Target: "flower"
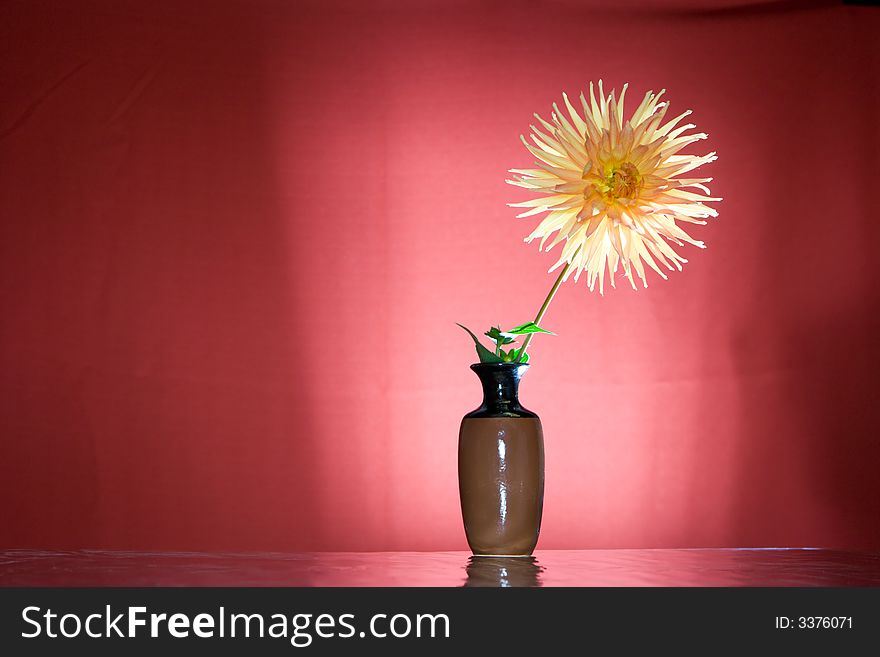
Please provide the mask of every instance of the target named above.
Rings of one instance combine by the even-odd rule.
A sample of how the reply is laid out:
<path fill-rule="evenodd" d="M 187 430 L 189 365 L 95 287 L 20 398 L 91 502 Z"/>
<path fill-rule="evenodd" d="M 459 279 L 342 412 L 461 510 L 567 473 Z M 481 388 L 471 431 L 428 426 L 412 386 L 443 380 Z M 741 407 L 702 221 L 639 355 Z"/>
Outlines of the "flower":
<path fill-rule="evenodd" d="M 683 134 L 696 126 L 690 123 L 675 127 L 691 110 L 663 123 L 670 103 L 658 101 L 665 91 L 648 92 L 629 120 L 623 117 L 624 98 L 628 85 L 624 85 L 618 101 L 613 90 L 606 98 L 600 79 L 598 103 L 591 82 L 589 103 L 582 92 L 583 118 L 563 93 L 570 120 L 553 104 L 552 123 L 534 115 L 546 131 L 531 125 L 533 146 L 521 135 L 524 145 L 538 160 L 535 169 L 510 169 L 515 178 L 506 182 L 541 193 L 545 196 L 509 206 L 528 209 L 517 217 L 548 213 L 525 241 L 541 238 L 540 250 L 555 232 L 547 250 L 565 240 L 560 257 L 550 272 L 566 262 L 563 281 L 573 272 L 576 282 L 584 270 L 591 292 L 598 278 L 600 294 L 604 294 L 604 274 L 607 267 L 612 287 L 619 267 L 635 289 L 634 270 L 647 288 L 644 263 L 667 279 L 662 267 L 681 270 L 687 260 L 674 251 L 669 241 L 681 247 L 685 242 L 705 249 L 705 244 L 690 237 L 676 222 L 706 224 L 705 218 L 717 216 L 717 211 L 703 203 L 719 200 L 705 186 L 712 178 L 681 178 L 682 175 L 718 158 L 714 152 L 700 156 L 679 154 L 688 145 L 708 137 L 705 133 Z"/>

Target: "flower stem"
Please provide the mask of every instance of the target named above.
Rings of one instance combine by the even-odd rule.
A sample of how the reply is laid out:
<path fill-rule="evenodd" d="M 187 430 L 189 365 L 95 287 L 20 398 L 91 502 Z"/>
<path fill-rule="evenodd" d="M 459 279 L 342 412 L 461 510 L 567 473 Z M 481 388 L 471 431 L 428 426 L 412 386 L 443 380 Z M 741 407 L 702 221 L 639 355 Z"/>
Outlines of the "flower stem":
<path fill-rule="evenodd" d="M 539 326 L 548 308 L 563 280 L 566 274 L 572 266 L 572 262 L 577 254 L 576 250 L 571 259 L 565 266 L 554 283 L 538 312 L 534 321 L 535 324 Z M 517 362 L 521 362 L 522 358 L 526 351 L 535 333 L 529 333 L 526 337 L 517 358 Z"/>

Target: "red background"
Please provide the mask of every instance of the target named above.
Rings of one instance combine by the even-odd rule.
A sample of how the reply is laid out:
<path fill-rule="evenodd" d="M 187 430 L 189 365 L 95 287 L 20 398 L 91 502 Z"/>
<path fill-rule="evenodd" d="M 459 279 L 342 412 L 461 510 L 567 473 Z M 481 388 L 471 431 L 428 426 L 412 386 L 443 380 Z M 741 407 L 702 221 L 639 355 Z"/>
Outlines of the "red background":
<path fill-rule="evenodd" d="M 544 323 L 559 336 L 536 339 L 521 399 L 544 418 L 548 474 L 541 548 L 790 545 L 873 547 L 880 545 L 878 294 L 871 263 L 880 233 L 876 217 L 880 10 L 817 2 L 620 1 L 612 11 L 599 2 L 51 2 L 19 0 L 0 5 L 0 542 L 1 547 L 283 550 L 466 549 L 457 505 L 456 450 L 458 423 L 480 401 L 472 346 L 454 321 L 477 328 L 528 321 L 551 284 L 553 257 L 521 242 L 537 219 L 517 219 L 505 203 L 528 195 L 503 183 L 506 168 L 531 166 L 519 139 L 536 112 L 601 76 L 610 88 L 631 82 L 630 99 L 665 86 L 674 111 L 689 108 L 721 159 L 707 168 L 722 216 L 694 233 L 709 249 L 688 249 L 686 270 L 645 290 L 589 294 L 583 282 L 562 288 Z"/>

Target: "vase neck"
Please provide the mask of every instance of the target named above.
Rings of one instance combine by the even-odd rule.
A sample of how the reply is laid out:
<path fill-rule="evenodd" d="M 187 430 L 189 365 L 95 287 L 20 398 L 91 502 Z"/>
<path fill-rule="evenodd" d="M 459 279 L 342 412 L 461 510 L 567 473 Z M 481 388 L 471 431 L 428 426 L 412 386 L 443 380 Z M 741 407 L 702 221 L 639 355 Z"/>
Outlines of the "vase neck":
<path fill-rule="evenodd" d="M 511 415 L 533 415 L 521 406 L 518 396 L 519 383 L 523 375 L 529 366 L 524 364 L 508 363 L 480 363 L 470 366 L 480 379 L 483 391 L 483 403 L 478 411 L 485 415 L 498 415 L 502 416 Z"/>

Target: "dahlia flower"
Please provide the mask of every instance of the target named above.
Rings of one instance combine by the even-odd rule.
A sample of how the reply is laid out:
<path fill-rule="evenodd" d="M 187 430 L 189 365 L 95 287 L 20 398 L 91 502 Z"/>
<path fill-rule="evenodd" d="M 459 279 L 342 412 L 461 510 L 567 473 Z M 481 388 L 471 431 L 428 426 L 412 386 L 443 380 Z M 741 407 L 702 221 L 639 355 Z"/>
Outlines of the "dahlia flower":
<path fill-rule="evenodd" d="M 645 264 L 666 280 L 665 270 L 681 269 L 686 260 L 670 246 L 690 244 L 704 249 L 704 242 L 693 239 L 678 223 L 704 224 L 718 212 L 704 203 L 718 201 L 705 185 L 713 179 L 681 177 L 716 158 L 714 151 L 704 155 L 680 154 L 687 145 L 708 138 L 705 133 L 684 134 L 695 127 L 693 123 L 678 124 L 692 112 L 689 110 L 665 122 L 669 102 L 659 102 L 665 90 L 647 93 L 630 118 L 624 118 L 624 99 L 628 85 L 624 85 L 618 99 L 613 91 L 606 97 L 600 80 L 598 101 L 591 82 L 589 102 L 581 93 L 582 116 L 563 93 L 568 118 L 554 102 L 551 123 L 534 114 L 541 127 L 531 126 L 531 144 L 521 135 L 524 145 L 538 160 L 534 169 L 512 169 L 515 178 L 506 182 L 543 194 L 538 198 L 509 205 L 526 209 L 518 218 L 548 213 L 525 241 L 540 239 L 540 250 L 549 250 L 564 240 L 560 257 L 550 271 L 566 264 L 559 281 L 564 281 L 573 273 L 576 282 L 584 271 L 591 292 L 598 278 L 600 294 L 604 294 L 605 269 L 614 288 L 614 275 L 620 268 L 635 290 L 634 271 L 646 288 Z"/>

